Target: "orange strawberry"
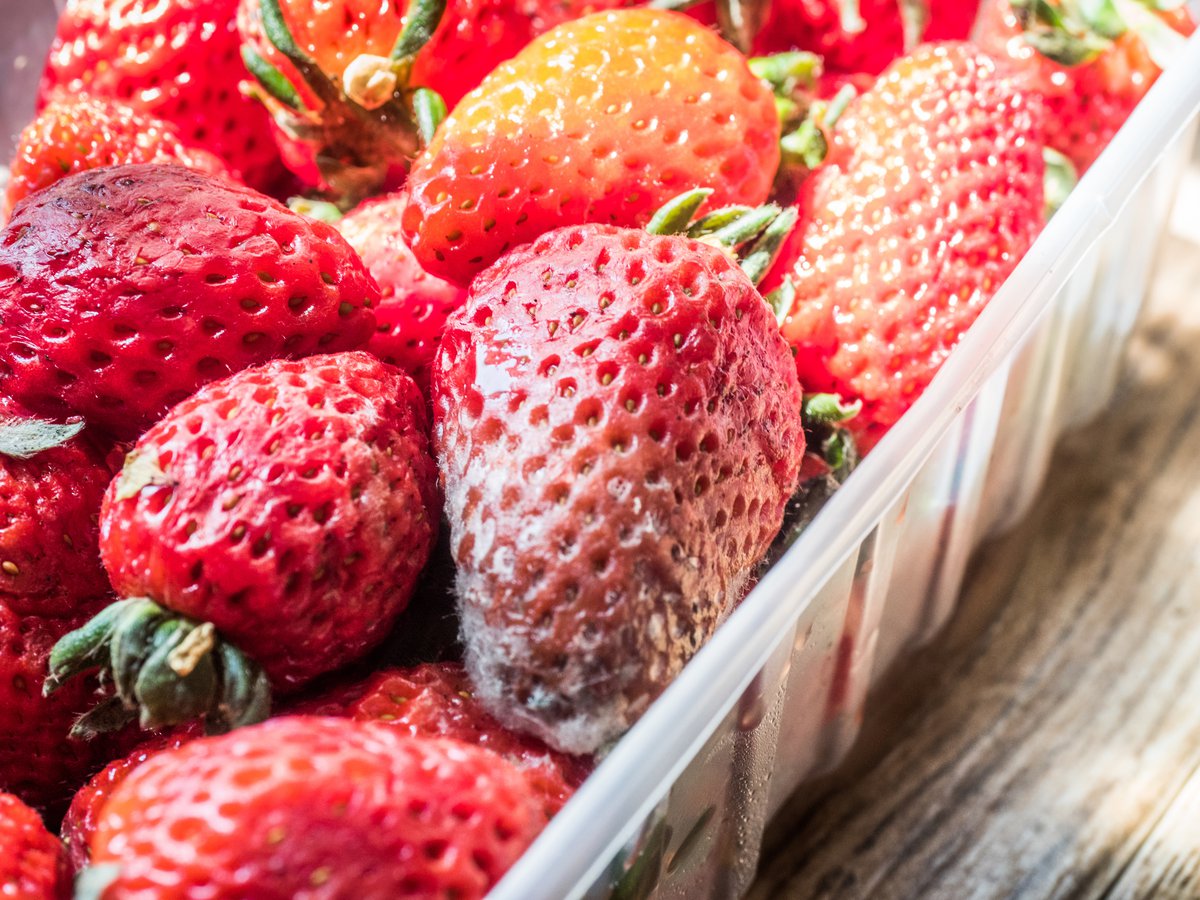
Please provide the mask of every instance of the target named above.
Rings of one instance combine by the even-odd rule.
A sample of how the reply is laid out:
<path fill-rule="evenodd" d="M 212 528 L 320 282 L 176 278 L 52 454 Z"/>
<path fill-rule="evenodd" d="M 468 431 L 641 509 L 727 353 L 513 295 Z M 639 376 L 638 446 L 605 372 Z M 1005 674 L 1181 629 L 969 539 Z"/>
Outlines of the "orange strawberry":
<path fill-rule="evenodd" d="M 662 203 L 693 187 L 711 188 L 711 206 L 760 204 L 767 196 L 779 161 L 779 122 L 771 90 L 751 72 L 744 57 L 719 37 L 683 14 L 646 10 L 629 10 L 596 14 L 552 29 L 494 72 L 453 111 L 411 173 L 404 229 L 416 257 L 429 272 L 463 284 L 506 251 L 558 226 L 596 222 L 629 226 L 645 225 Z"/>

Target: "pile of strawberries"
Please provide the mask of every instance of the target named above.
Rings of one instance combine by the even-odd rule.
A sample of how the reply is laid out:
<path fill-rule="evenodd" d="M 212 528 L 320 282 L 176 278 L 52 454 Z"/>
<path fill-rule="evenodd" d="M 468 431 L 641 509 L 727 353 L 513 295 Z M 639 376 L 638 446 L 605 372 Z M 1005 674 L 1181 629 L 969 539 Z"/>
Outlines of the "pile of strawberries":
<path fill-rule="evenodd" d="M 1042 0 L 794 0 L 646 5 L 628 0 L 414 0 L 406 8 L 365 0 L 68 0 L 45 67 L 37 117 L 18 138 L 0 230 L 0 791 L 0 896 L 26 898 L 78 896 L 115 898 L 482 897 L 732 611 L 776 550 L 913 403 L 1039 234 L 1047 215 L 1108 142 L 1194 28 L 1179 2 Z"/>

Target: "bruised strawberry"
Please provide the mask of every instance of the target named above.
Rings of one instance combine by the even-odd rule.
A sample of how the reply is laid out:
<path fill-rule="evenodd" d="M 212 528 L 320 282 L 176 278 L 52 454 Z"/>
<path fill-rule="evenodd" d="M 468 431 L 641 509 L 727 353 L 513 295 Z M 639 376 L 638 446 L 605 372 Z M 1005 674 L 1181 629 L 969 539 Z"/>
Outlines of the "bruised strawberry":
<path fill-rule="evenodd" d="M 740 597 L 747 576 L 777 532 L 804 453 L 800 392 L 790 355 L 768 306 L 725 251 L 693 240 L 601 225 L 562 228 L 508 254 L 475 281 L 466 305 L 451 317 L 435 369 L 436 444 L 447 494 L 468 668 L 480 699 L 505 725 L 525 730 L 568 752 L 593 752 L 629 727 L 713 632 Z"/>
<path fill-rule="evenodd" d="M 223 728 L 261 719 L 266 713 L 264 674 L 276 692 L 292 691 L 319 675 L 360 658 L 383 639 L 408 600 L 433 543 L 437 525 L 436 470 L 429 452 L 424 398 L 409 377 L 362 352 L 267 363 L 205 387 L 174 409 L 138 441 L 107 493 L 101 519 L 101 554 L 116 592 L 125 599 L 61 641 L 52 659 L 53 685 L 90 663 L 111 669 L 117 696 L 131 715 L 138 710 L 143 728 L 159 728 L 205 715 L 210 727 Z"/>
<path fill-rule="evenodd" d="M 419 263 L 433 274 L 464 284 L 507 250 L 560 226 L 590 222 L 643 226 L 663 203 L 690 188 L 712 188 L 711 205 L 758 204 L 767 198 L 779 159 L 779 122 L 771 90 L 751 72 L 744 57 L 715 34 L 682 14 L 649 10 L 626 10 L 592 15 L 548 31 L 493 73 L 455 108 L 411 173 L 403 227 Z"/>
<path fill-rule="evenodd" d="M 153 756 L 118 787 L 105 806 L 92 845 L 95 864 L 117 863 L 117 875 L 102 895 L 109 900 L 153 895 L 164 900 L 202 895 L 215 900 L 250 897 L 272 900 L 302 896 L 348 897 L 382 900 L 403 896 L 482 898 L 539 833 L 542 821 L 521 773 L 494 753 L 450 740 L 412 738 L 379 724 L 313 717 L 281 718 L 220 737 L 204 739 Z"/>
<path fill-rule="evenodd" d="M 852 102 L 835 127 L 827 160 L 801 187 L 799 224 L 765 287 L 788 281 L 794 290 L 782 332 L 794 349 L 801 381 L 806 391 L 836 393 L 848 402 L 861 401 L 864 409 L 851 425 L 875 440 L 911 406 L 1040 232 L 1043 220 L 1042 107 L 1039 98 L 1021 91 L 1017 82 L 998 71 L 995 61 L 968 44 L 927 45 L 890 67 L 873 89 Z"/>
<path fill-rule="evenodd" d="M 47 105 L 20 134 L 2 212 L 6 218 L 17 201 L 75 172 L 107 166 L 142 163 L 175 163 L 218 175 L 227 174 L 224 164 L 209 152 L 185 146 L 171 125 L 135 108 L 111 100 L 86 97 L 62 97 Z"/>
<path fill-rule="evenodd" d="M 465 289 L 425 272 L 403 240 L 401 221 L 407 199 L 402 193 L 360 206 L 335 224 L 359 255 L 381 288 L 381 299 L 376 309 L 376 331 L 365 349 L 381 359 L 407 371 L 427 396 L 429 391 L 430 370 L 448 315 L 462 304 L 466 296 Z"/>
<path fill-rule="evenodd" d="M 984 49 L 1011 63 L 1024 80 L 1023 89 L 1042 95 L 1047 109 L 1046 144 L 1067 156 L 1081 174 L 1090 167 L 1156 81 L 1169 57 L 1181 48 L 1185 37 L 1195 31 L 1195 22 L 1186 5 L 1171 7 L 1147 0 L 1133 0 L 1118 12 L 1109 4 L 1087 4 L 1073 0 L 1044 4 L 1006 0 L 986 0 L 975 37 Z M 1097 19 L 1092 21 L 1087 13 L 1094 8 Z"/>
<path fill-rule="evenodd" d="M 66 900 L 71 896 L 70 883 L 62 846 L 56 837 L 48 832 L 40 817 L 18 798 L 10 794 L 0 793 L 0 895 L 17 900 Z"/>
<path fill-rule="evenodd" d="M 269 136 L 269 119 L 260 105 L 240 92 L 239 83 L 247 76 L 240 57 L 235 15 L 238 0 L 68 0 L 59 18 L 56 36 L 47 60 L 39 96 L 39 106 L 58 98 L 88 94 L 137 106 L 152 117 L 169 123 L 180 140 L 189 146 L 208 150 L 226 163 L 232 173 L 251 187 L 268 191 L 280 177 L 278 154 Z"/>
<path fill-rule="evenodd" d="M 0 388 L 38 414 L 61 417 L 78 415 L 122 438 L 135 437 L 168 409 L 202 385 L 240 369 L 280 356 L 293 357 L 362 346 L 372 334 L 379 290 L 356 255 L 331 225 L 307 219 L 247 188 L 177 166 L 138 165 L 96 169 L 69 176 L 18 205 L 0 241 Z"/>
<path fill-rule="evenodd" d="M 361 683 L 333 691 L 318 700 L 296 709 L 313 715 L 348 716 L 356 720 L 380 722 L 416 737 L 448 737 L 493 751 L 524 772 L 548 819 L 557 813 L 591 771 L 592 760 L 555 752 L 538 739 L 508 731 L 477 701 L 464 668 L 458 663 L 439 663 L 382 671 Z"/>

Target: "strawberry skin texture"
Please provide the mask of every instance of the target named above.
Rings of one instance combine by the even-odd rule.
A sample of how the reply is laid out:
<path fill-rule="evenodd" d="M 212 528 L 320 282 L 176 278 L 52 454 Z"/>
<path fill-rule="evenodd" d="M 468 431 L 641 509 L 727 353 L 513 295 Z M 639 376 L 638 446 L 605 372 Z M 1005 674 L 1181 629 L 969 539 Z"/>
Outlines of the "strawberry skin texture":
<path fill-rule="evenodd" d="M 53 417 L 76 414 L 122 438 L 133 437 L 202 384 L 278 356 L 296 357 L 363 346 L 374 332 L 378 288 L 358 258 L 332 226 L 305 218 L 250 189 L 178 166 L 140 165 L 95 169 L 67 177 L 19 204 L 0 238 L 0 387 L 35 412 Z"/>
<path fill-rule="evenodd" d="M 1013 80 L 999 73 L 994 62 L 969 44 L 927 45 L 891 66 L 871 91 L 854 100 L 838 124 L 827 162 L 804 183 L 799 201 L 802 218 L 764 288 L 773 287 L 787 273 L 798 288 L 795 303 L 781 330 L 795 350 L 800 380 L 807 392 L 839 392 L 847 401 L 861 400 L 865 407 L 853 426 L 876 436 L 896 422 L 915 400 L 1039 233 L 1043 220 L 1042 108 L 1039 97 L 1022 92 Z"/>
<path fill-rule="evenodd" d="M 269 136 L 269 118 L 259 102 L 242 95 L 238 84 L 246 78 L 236 24 L 237 0 L 69 0 L 59 19 L 57 33 L 47 59 L 39 95 L 39 107 L 58 95 L 73 97 L 85 93 L 125 102 L 173 125 L 180 139 L 190 146 L 206 149 L 224 161 L 236 177 L 253 187 L 267 191 L 278 181 L 281 170 L 277 152 Z"/>
<path fill-rule="evenodd" d="M 283 900 L 290 898 L 358 898 L 376 900 L 401 896 L 482 898 L 539 833 L 541 821 L 521 773 L 493 753 L 449 740 L 412 738 L 379 724 L 313 717 L 289 717 L 155 754 L 116 789 L 104 808 L 92 846 L 95 863 L 120 862 L 120 876 L 104 894 L 105 900 L 189 898 Z"/>
<path fill-rule="evenodd" d="M 101 516 L 101 555 L 115 589 L 123 597 L 148 596 L 172 611 L 214 624 L 220 634 L 256 660 L 278 690 L 291 690 L 366 653 L 382 639 L 406 604 L 436 537 L 436 469 L 429 451 L 425 400 L 409 377 L 360 352 L 269 363 L 204 387 L 141 437 L 127 460 L 125 473 L 110 485 Z M 162 471 L 141 485 L 136 474 L 141 458 Z"/>
<path fill-rule="evenodd" d="M 63 97 L 47 105 L 19 136 L 3 211 L 6 218 L 16 202 L 70 174 L 99 167 L 141 163 L 176 163 L 216 175 L 228 175 L 225 165 L 210 152 L 185 146 L 171 125 L 127 105 L 110 100 L 90 97 L 68 98 Z"/>
<path fill-rule="evenodd" d="M 448 316 L 465 301 L 467 290 L 424 271 L 404 241 L 401 222 L 407 199 L 402 193 L 362 205 L 335 224 L 361 258 L 381 288 L 381 298 L 376 310 L 376 332 L 365 348 L 379 358 L 408 372 L 428 397 L 430 371 Z"/>
<path fill-rule="evenodd" d="M 46 828 L 39 815 L 11 794 L 0 793 L 0 895 L 17 900 L 66 900 L 72 895 L 62 845 Z"/>
<path fill-rule="evenodd" d="M 1046 144 L 1069 157 L 1081 175 L 1092 165 L 1161 74 L 1140 38 L 1131 31 L 1117 39 L 1113 46 L 1091 62 L 1072 67 L 1063 66 L 1039 53 L 1025 38 L 1020 23 L 1008 0 L 987 0 L 974 36 L 979 45 L 999 59 L 1008 60 L 1024 80 L 1023 89 L 1041 94 L 1046 106 Z M 1195 31 L 1195 23 L 1186 6 L 1177 10 L 1156 12 L 1176 31 L 1187 36 Z"/>
<path fill-rule="evenodd" d="M 804 452 L 800 392 L 791 358 L 768 307 L 741 270 L 721 250 L 680 237 L 653 237 L 639 230 L 587 225 L 557 230 L 507 255 L 475 281 L 466 305 L 451 317 L 434 372 L 435 440 L 446 491 L 467 664 L 478 697 L 500 721 L 570 753 L 590 753 L 628 728 L 696 652 L 740 597 L 746 574 L 775 537 Z"/>
<path fill-rule="evenodd" d="M 537 739 L 505 729 L 476 699 L 465 669 L 458 663 L 426 663 L 407 669 L 392 669 L 379 672 L 363 682 L 336 690 L 295 710 L 315 715 L 346 716 L 356 720 L 380 722 L 414 737 L 445 737 L 490 750 L 509 761 L 524 773 L 534 794 L 539 800 L 547 820 L 557 813 L 592 770 L 592 760 L 556 752 Z"/>
<path fill-rule="evenodd" d="M 664 202 L 693 187 L 712 188 L 711 206 L 760 203 L 767 197 L 779 160 L 779 121 L 770 90 L 748 70 L 745 58 L 709 30 L 682 14 L 639 9 L 595 14 L 552 29 L 490 75 L 455 108 L 409 176 L 410 203 L 403 218 L 407 239 L 422 267 L 436 275 L 464 284 L 506 251 L 556 227 L 591 222 L 641 227 Z"/>

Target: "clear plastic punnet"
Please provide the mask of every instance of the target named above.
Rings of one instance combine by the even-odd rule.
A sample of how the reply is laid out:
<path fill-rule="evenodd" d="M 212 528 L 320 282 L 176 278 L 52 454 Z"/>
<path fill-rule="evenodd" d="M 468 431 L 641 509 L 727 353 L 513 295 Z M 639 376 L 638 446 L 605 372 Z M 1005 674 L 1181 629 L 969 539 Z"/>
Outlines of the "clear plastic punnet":
<path fill-rule="evenodd" d="M 493 900 L 559 900 L 563 898 L 728 898 L 741 896 L 753 881 L 766 822 L 798 786 L 839 764 L 857 737 L 872 688 L 885 682 L 894 663 L 936 634 L 954 612 L 968 558 L 981 539 L 1018 522 L 1040 490 L 1059 434 L 1099 415 L 1111 398 L 1200 115 L 1200 34 L 1196 35 L 1079 185 L 910 412 L 895 426 L 639 723 L 617 743 L 588 781 L 490 895 Z M 0 0 L 7 25 L 0 33 L 0 150 L 5 150 L 28 117 L 58 4 L 50 0 Z"/>

